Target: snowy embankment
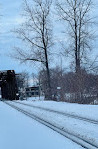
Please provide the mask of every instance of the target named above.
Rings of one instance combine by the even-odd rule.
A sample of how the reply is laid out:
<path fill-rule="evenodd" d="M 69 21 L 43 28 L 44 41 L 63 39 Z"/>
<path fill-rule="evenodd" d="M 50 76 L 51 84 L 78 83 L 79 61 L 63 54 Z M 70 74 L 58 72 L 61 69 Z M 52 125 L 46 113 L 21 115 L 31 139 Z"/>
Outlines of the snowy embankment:
<path fill-rule="evenodd" d="M 12 108 L 0 101 L 0 149 L 81 149 L 83 148 L 72 141 L 62 136 L 54 131 L 43 125 L 27 117 L 21 113 Z"/>
<path fill-rule="evenodd" d="M 47 111 L 41 110 L 43 109 L 38 109 L 23 105 L 17 104 L 20 107 L 30 112 L 35 114 L 41 118 L 43 118 L 48 121 L 62 128 L 68 132 L 69 132 L 78 136 L 98 146 L 98 124 L 94 124 L 84 121 L 72 118 L 67 116 L 67 117 L 62 115 L 58 115 L 58 114 Z M 90 105 L 83 105 L 68 103 L 59 102 L 49 101 L 30 101 L 21 101 L 21 103 L 26 103 L 32 105 L 46 108 L 64 112 L 80 116 L 96 120 L 98 120 L 98 106 Z"/>

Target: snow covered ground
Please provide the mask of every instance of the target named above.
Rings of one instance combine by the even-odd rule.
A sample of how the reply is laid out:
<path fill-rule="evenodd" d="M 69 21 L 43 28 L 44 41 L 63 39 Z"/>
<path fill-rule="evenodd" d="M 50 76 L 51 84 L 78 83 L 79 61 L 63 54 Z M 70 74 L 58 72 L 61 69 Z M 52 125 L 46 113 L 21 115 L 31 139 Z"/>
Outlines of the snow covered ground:
<path fill-rule="evenodd" d="M 32 100 L 30 101 L 31 100 L 27 101 L 25 100 L 21 102 L 26 103 L 27 103 L 31 105 L 31 104 L 33 105 L 42 107 L 52 109 L 58 111 L 60 111 L 72 114 L 79 116 L 81 116 L 86 118 L 93 119 L 98 121 L 98 105 L 86 105 L 82 104 L 70 103 L 63 102 L 47 101 L 37 101 L 33 102 Z"/>
<path fill-rule="evenodd" d="M 61 127 L 59 128 L 63 128 L 66 131 L 71 133 L 93 143 L 93 144 L 98 146 L 98 125 L 94 124 L 84 121 L 68 117 L 62 116 L 64 115 L 59 115 L 55 113 L 50 113 L 52 112 L 41 110 L 43 109 L 38 109 L 23 105 L 21 105 L 17 103 L 17 106 L 30 112 L 40 117 L 41 118 L 45 119 L 45 120 L 50 122 L 55 125 Z M 47 101 L 21 101 L 21 103 L 26 103 L 32 105 L 46 108 L 51 109 L 55 109 L 57 111 L 61 111 L 72 114 L 88 118 L 96 120 L 98 120 L 98 106 L 92 105 L 84 105 L 68 103 L 61 102 Z"/>
<path fill-rule="evenodd" d="M 21 113 L 13 109 L 7 105 L 0 101 L 0 149 L 81 149 L 83 148 L 70 140 L 62 136 L 54 131 L 43 125 L 27 117 Z"/>
<path fill-rule="evenodd" d="M 44 96 L 36 96 L 34 97 L 29 97 L 28 96 L 27 101 L 43 101 L 44 100 Z"/>

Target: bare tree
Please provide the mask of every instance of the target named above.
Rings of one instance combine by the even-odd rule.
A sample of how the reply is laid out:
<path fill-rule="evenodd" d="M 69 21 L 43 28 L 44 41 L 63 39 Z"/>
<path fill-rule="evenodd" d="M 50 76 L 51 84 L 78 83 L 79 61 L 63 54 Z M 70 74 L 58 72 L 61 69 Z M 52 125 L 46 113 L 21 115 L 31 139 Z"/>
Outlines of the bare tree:
<path fill-rule="evenodd" d="M 71 38 L 70 44 L 68 52 L 69 54 L 72 50 L 75 58 L 75 67 L 76 73 L 79 73 L 81 68 L 81 64 L 83 59 L 86 55 L 87 49 L 91 49 L 90 45 L 92 36 L 91 29 L 92 18 L 90 16 L 90 12 L 92 4 L 92 0 L 68 0 L 64 1 L 62 0 L 60 3 L 58 0 L 57 5 L 57 7 L 58 13 L 61 19 L 67 23 L 68 23 L 69 36 L 71 37 L 70 40 Z"/>
<path fill-rule="evenodd" d="M 17 51 L 17 55 L 15 57 L 23 61 L 33 61 L 42 63 L 45 67 L 47 74 L 47 89 L 46 87 L 47 93 L 46 98 L 49 99 L 51 99 L 51 92 L 50 77 L 49 66 L 49 62 L 48 53 L 52 45 L 52 29 L 49 16 L 50 16 L 51 4 L 52 3 L 51 0 L 32 0 L 30 4 L 30 1 L 28 0 L 24 0 L 24 8 L 23 6 L 24 11 L 24 15 L 25 21 L 19 29 L 15 30 L 15 33 L 19 36 L 17 37 L 23 40 L 21 41 L 23 41 L 27 44 L 29 49 L 27 50 L 22 49 L 18 47 L 15 47 L 16 51 Z"/>
<path fill-rule="evenodd" d="M 16 79 L 18 88 L 22 88 L 23 89 L 29 86 L 29 74 L 26 72 L 23 72 L 19 73 L 16 77 Z"/>
<path fill-rule="evenodd" d="M 74 58 L 75 65 L 76 79 L 76 85 L 77 91 L 76 93 L 77 99 L 82 98 L 81 93 L 82 95 L 81 88 L 83 85 L 82 67 L 82 65 L 85 60 L 88 53 L 87 54 L 88 49 L 91 50 L 91 39 L 93 39 L 93 34 L 91 25 L 93 22 L 92 20 L 93 16 L 91 19 L 90 15 L 92 3 L 92 0 L 69 0 L 63 1 L 65 0 L 60 1 L 58 0 L 57 4 L 57 8 L 58 14 L 63 21 L 64 22 L 68 25 L 68 32 L 70 39 L 69 46 L 67 52 L 67 53 L 72 55 L 72 58 Z"/>

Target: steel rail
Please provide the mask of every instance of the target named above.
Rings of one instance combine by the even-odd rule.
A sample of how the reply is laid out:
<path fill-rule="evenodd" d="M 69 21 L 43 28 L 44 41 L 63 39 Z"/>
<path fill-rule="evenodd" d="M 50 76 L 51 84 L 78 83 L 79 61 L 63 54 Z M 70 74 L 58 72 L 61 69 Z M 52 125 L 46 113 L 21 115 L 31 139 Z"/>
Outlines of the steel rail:
<path fill-rule="evenodd" d="M 63 129 L 58 126 L 55 125 L 57 124 L 53 124 L 46 120 L 44 120 L 44 119 L 39 117 L 34 114 L 27 111 L 18 107 L 17 106 L 12 104 L 13 103 L 8 103 L 7 101 L 3 101 L 4 103 L 10 106 L 20 112 L 24 114 L 30 118 L 34 119 L 35 120 L 48 127 L 62 135 L 67 138 L 71 140 L 77 144 L 81 146 L 86 149 L 98 149 L 98 146 L 97 146 L 94 144 L 88 141 L 83 139 L 84 138 L 80 138 L 80 137 L 76 135 L 66 131 L 66 130 Z"/>
<path fill-rule="evenodd" d="M 87 118 L 75 115 L 63 112 L 57 111 L 55 110 L 42 107 L 32 105 L 24 103 L 19 102 L 17 101 L 18 102 L 14 101 L 13 102 L 21 104 L 27 106 L 39 109 L 44 110 L 50 112 L 56 113 L 61 115 L 69 117 L 80 120 L 85 121 L 90 123 L 97 124 L 98 126 L 98 121 Z"/>

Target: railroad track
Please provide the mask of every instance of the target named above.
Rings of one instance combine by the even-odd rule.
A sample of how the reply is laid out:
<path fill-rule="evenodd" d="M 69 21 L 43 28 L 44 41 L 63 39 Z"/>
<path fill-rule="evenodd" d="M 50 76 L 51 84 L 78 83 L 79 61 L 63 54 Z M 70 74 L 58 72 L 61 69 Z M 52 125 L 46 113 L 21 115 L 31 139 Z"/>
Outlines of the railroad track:
<path fill-rule="evenodd" d="M 51 112 L 65 116 L 69 117 L 80 120 L 85 121 L 90 123 L 97 124 L 98 126 L 98 121 L 87 118 L 86 118 L 79 116 L 67 113 L 54 110 L 46 108 L 41 107 L 28 104 L 19 102 L 17 101 L 18 102 L 14 101 L 13 102 L 21 104 L 27 106 L 39 109 L 44 110 L 50 112 Z"/>
<path fill-rule="evenodd" d="M 14 102 L 10 102 L 10 103 L 6 101 L 4 101 L 4 103 L 10 106 L 20 112 L 24 114 L 30 118 L 31 118 L 41 123 L 42 124 L 43 124 L 48 127 L 52 129 L 60 134 L 76 143 L 86 149 L 98 149 L 98 146 L 97 146 L 94 144 L 82 138 L 81 138 L 78 136 L 69 132 L 68 132 L 65 130 L 61 128 L 55 124 L 50 123 L 49 121 L 45 120 L 44 119 L 37 116 L 36 115 L 29 112 L 25 110 L 20 108 L 15 105 L 11 104 Z"/>

